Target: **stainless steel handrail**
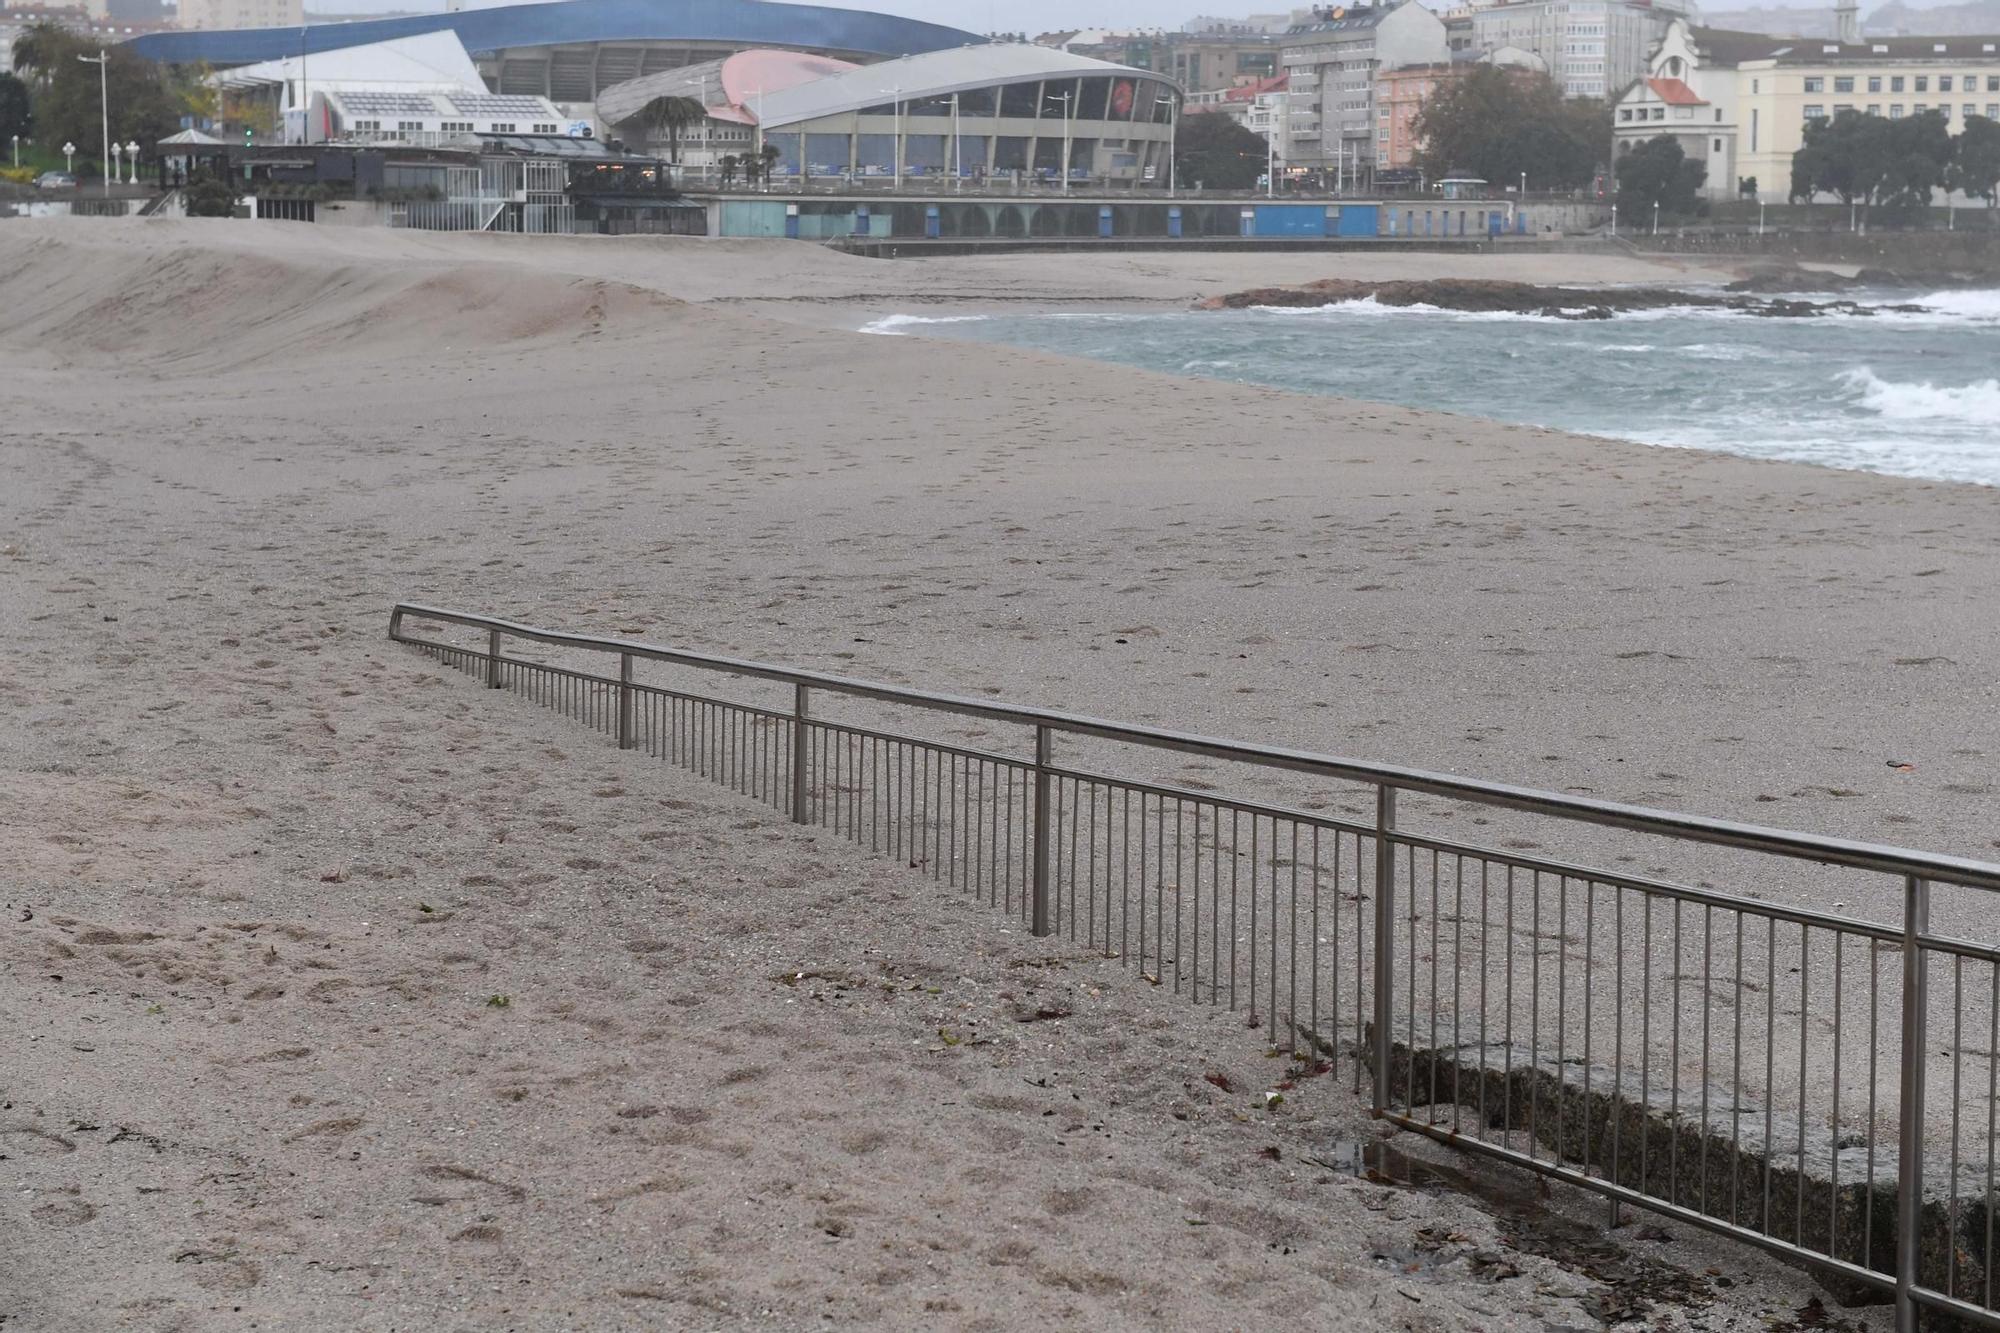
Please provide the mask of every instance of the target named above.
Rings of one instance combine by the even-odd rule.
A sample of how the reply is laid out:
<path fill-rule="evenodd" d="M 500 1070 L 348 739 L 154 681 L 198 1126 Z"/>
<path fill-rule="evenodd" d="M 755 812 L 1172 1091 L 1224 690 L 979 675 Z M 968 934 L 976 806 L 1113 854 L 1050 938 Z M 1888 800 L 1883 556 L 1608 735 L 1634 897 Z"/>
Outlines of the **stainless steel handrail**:
<path fill-rule="evenodd" d="M 1883 873 L 2000 891 L 2000 864 L 1607 801 L 1600 801 L 1405 767 L 1230 740 L 1026 706 L 999 703 L 646 643 L 545 629 L 499 618 L 399 601 L 392 610 L 389 637 L 398 642 L 420 643 L 402 634 L 402 619 L 411 616 L 485 630 L 554 646 L 606 652 L 840 693 L 851 696 L 1229 760 L 1258 764 L 1643 833 Z"/>
<path fill-rule="evenodd" d="M 1009 911 L 1017 885 L 1034 935 L 1049 935 L 1056 928 L 1062 882 L 1061 830 L 1067 828 L 1069 847 L 1069 891 L 1096 894 L 1096 788 L 1127 793 L 1125 836 L 1129 839 L 1130 794 L 1139 795 L 1140 856 L 1139 967 L 1145 971 L 1145 799 L 1151 793 L 1164 810 L 1164 802 L 1191 803 L 1195 808 L 1192 993 L 1199 997 L 1202 805 L 1213 805 L 1210 851 L 1216 859 L 1208 880 L 1211 933 L 1221 891 L 1219 812 L 1230 809 L 1229 1004 L 1236 1005 L 1236 889 L 1235 865 L 1240 848 L 1234 816 L 1247 811 L 1251 815 L 1249 909 L 1249 992 L 1254 1010 L 1259 988 L 1258 914 L 1261 869 L 1257 860 L 1257 819 L 1270 819 L 1273 853 L 1279 819 L 1292 826 L 1292 934 L 1289 957 L 1290 1012 L 1286 1027 L 1299 1031 L 1297 932 L 1299 925 L 1299 830 L 1311 828 L 1311 928 L 1307 937 L 1312 970 L 1313 1044 L 1325 1050 L 1318 1036 L 1318 876 L 1320 830 L 1333 834 L 1335 890 L 1339 888 L 1340 837 L 1351 837 L 1355 879 L 1352 935 L 1355 1051 L 1373 1062 L 1371 1100 L 1376 1114 L 1401 1127 L 1602 1193 L 1611 1203 L 1614 1215 L 1621 1201 L 1678 1218 L 1895 1292 L 1898 1333 L 1915 1333 L 1916 1311 L 1921 1303 L 2000 1329 L 2000 1314 L 1956 1299 L 1954 1248 L 1937 1286 L 1935 1266 L 1924 1264 L 1925 1244 L 1950 1243 L 1926 1220 L 1926 1067 L 1933 1054 L 1930 1012 L 1929 955 L 1936 953 L 1948 960 L 1955 1007 L 1963 1004 L 1963 967 L 1967 961 L 1992 968 L 1992 1041 L 2000 1042 L 2000 948 L 1932 933 L 1929 891 L 1934 883 L 2000 890 L 2000 865 L 1474 780 L 1397 766 L 1246 743 L 1051 710 L 980 700 L 621 639 L 550 630 L 493 617 L 406 602 L 395 604 L 388 627 L 391 639 L 432 652 L 499 689 L 506 674 L 517 688 L 544 676 L 588 682 L 607 691 L 589 696 L 598 701 L 580 713 L 573 693 L 556 705 L 608 732 L 614 730 L 603 706 L 609 691 L 617 691 L 615 729 L 620 748 L 636 748 L 633 702 L 657 694 L 789 725 L 789 735 L 776 730 L 757 743 L 768 760 L 758 792 L 798 821 L 810 822 L 814 814 L 809 767 L 819 758 L 813 737 L 849 733 L 865 744 L 920 748 L 926 756 L 923 781 L 933 782 L 928 757 L 962 757 L 974 764 L 995 766 L 996 798 L 1004 799 L 1011 820 L 1015 790 L 1010 775 L 1003 793 L 997 778 L 1000 767 L 1024 779 L 1018 798 L 1031 811 L 1031 837 L 1009 825 L 1005 843 L 996 846 L 1001 824 L 996 816 L 992 826 L 995 841 L 981 843 L 984 814 L 974 823 L 967 846 L 967 864 L 975 850 L 990 858 L 992 881 L 1004 880 Z M 1766 1162 L 1764 1231 L 1738 1224 L 1733 1196 L 1728 1219 L 1708 1209 L 1707 1167 L 1703 1165 L 1700 1210 L 1683 1206 L 1676 1186 L 1665 1194 L 1645 1188 L 1651 1167 L 1642 1167 L 1636 1189 L 1620 1176 L 1617 1125 L 1614 1119 L 1608 1174 L 1592 1174 L 1587 1130 L 1577 1168 L 1562 1164 L 1562 1110 L 1557 1110 L 1555 1155 L 1539 1159 L 1532 1149 L 1536 1130 L 1532 1113 L 1528 1122 L 1529 1151 L 1459 1130 L 1455 1111 L 1450 1121 L 1416 1115 L 1417 933 L 1421 891 L 1415 858 L 1420 849 L 1431 854 L 1429 975 L 1431 1046 L 1424 1058 L 1429 1061 L 1432 1099 L 1425 1105 L 1436 1107 L 1440 1058 L 1462 1059 L 1462 1054 L 1442 1056 L 1436 1045 L 1439 1034 L 1439 857 L 1457 858 L 1460 874 L 1469 860 L 1507 870 L 1505 925 L 1499 928 L 1511 935 L 1516 930 L 1513 881 L 1515 867 L 1531 875 L 1530 935 L 1538 936 L 1542 928 L 1541 876 L 1555 875 L 1559 931 L 1571 919 L 1567 887 L 1572 880 L 1584 886 L 1582 1064 L 1585 1100 L 1590 1098 L 1591 950 L 1596 937 L 1590 915 L 1599 889 L 1611 889 L 1615 923 L 1623 923 L 1623 893 L 1639 893 L 1644 909 L 1637 1004 L 1641 1014 L 1639 1075 L 1641 1106 L 1647 1097 L 1645 1046 L 1651 1018 L 1652 902 L 1656 896 L 1674 900 L 1672 958 L 1682 957 L 1681 905 L 1691 904 L 1703 911 L 1701 985 L 1707 986 L 1716 934 L 1706 919 L 1713 912 L 1736 915 L 1733 946 L 1736 998 L 1734 1048 L 1737 1065 L 1729 1088 L 1741 1093 L 1743 999 L 1750 992 L 1764 995 L 1766 1096 L 1770 1095 L 1771 1055 L 1775 1045 L 1776 925 L 1780 921 L 1798 927 L 1799 1200 L 1804 1201 L 1807 970 L 1804 963 L 1812 931 L 1831 937 L 1834 965 L 1833 1130 L 1838 1135 L 1841 1097 L 1840 974 L 1845 942 L 1851 939 L 1871 950 L 1901 954 L 1901 1012 L 1895 1024 L 1902 1029 L 1897 1060 L 1901 1084 L 1895 1099 L 1898 1117 L 1894 1177 L 1897 1183 L 1897 1231 L 1893 1265 L 1872 1261 L 1864 1244 L 1861 1265 L 1835 1251 L 1831 1233 L 1822 1249 L 1808 1244 L 1798 1231 L 1787 1241 L 1780 1230 L 1770 1230 L 1770 1170 L 1777 1159 Z M 1816 862 L 1895 876 L 1901 889 L 1901 924 L 1891 927 L 1645 877 L 1591 869 L 1550 859 L 1467 845 L 1397 827 L 1397 797 L 1403 791 L 1515 810 L 1700 844 L 1741 849 L 1800 861 Z M 1319 815 L 1287 806 L 1246 800 L 1058 765 L 1051 744 L 1059 733 L 1197 755 L 1372 785 L 1376 813 L 1372 822 Z M 820 719 L 810 710 L 812 690 L 1032 728 L 1033 754 L 1015 757 Z M 633 665 L 638 659 L 787 684 L 794 689 L 790 713 L 661 689 L 634 680 Z M 597 675 L 506 656 L 500 650 L 505 636 L 558 648 L 616 654 L 617 675 Z M 1544 965 L 1538 952 L 1530 962 L 1529 1027 L 1524 1034 L 1531 1044 L 1523 1067 L 1535 1079 L 1541 1070 L 1565 1068 L 1562 1045 L 1568 1024 L 1558 1019 L 1554 1064 L 1544 1062 L 1540 1033 L 1535 1030 Z M 1949 1108 L 1952 1179 L 1957 1180 L 1961 1066 L 1968 1053 L 1980 1059 L 1992 1059 L 1975 1048 L 1968 1047 L 1960 1030 L 1964 1009 L 1958 1006 L 1946 1055 L 1952 1060 Z M 1495 1071 L 1487 1067 L 1484 1043 L 1490 960 L 1483 869 L 1476 920 L 1481 1045 L 1475 1077 L 1481 1085 Z M 1088 886 L 1079 886 L 1076 844 L 1078 821 L 1072 815 L 1064 824 L 1060 789 L 1052 794 L 1052 785 L 1070 784 L 1072 803 L 1082 786 L 1091 787 L 1091 847 L 1086 848 Z M 1762 988 L 1745 987 L 1743 921 L 1747 916 L 1770 922 L 1766 977 Z M 1279 937 L 1276 871 L 1263 881 L 1270 893 L 1267 1029 L 1274 1046 L 1277 1040 Z M 484 651 L 465 649 L 413 636 L 403 630 L 407 618 L 485 631 Z M 856 761 L 850 757 L 846 774 L 846 831 L 859 842 L 861 826 L 871 847 L 878 829 L 879 804 L 871 806 L 866 825 L 858 825 L 867 776 L 855 781 Z M 1501 1072 L 1513 1079 L 1513 956 L 1503 950 L 1507 1045 Z M 1111 805 L 1106 797 L 1104 947 L 1111 948 Z M 1709 1134 L 1707 1087 L 1710 1033 L 1706 1019 L 1702 1022 L 1700 1133 Z M 1333 899 L 1334 1032 L 1339 1032 L 1339 893 Z M 1614 1038 L 1621 1044 L 1626 1030 L 1623 1011 L 1624 953 L 1617 953 Z M 1372 903 L 1364 908 L 1360 862 L 1364 840 L 1373 839 Z M 1867 1033 L 1879 1040 L 1875 963 L 1868 965 Z M 1362 988 L 1361 950 L 1372 929 L 1374 952 L 1370 984 L 1374 987 L 1365 1007 Z M 777 800 L 780 752 L 790 740 L 789 802 Z M 1671 1017 L 1674 1051 L 1680 1040 L 1680 973 L 1673 972 Z M 1406 1004 L 1396 990 L 1399 940 L 1408 946 Z M 941 848 L 945 819 L 937 824 L 931 852 L 956 857 L 958 825 L 952 824 L 952 845 Z M 1557 949 L 1554 963 L 1557 1002 L 1566 994 L 1563 970 L 1570 950 Z M 1468 966 L 1454 918 L 1451 940 L 1454 975 Z M 1174 985 L 1179 992 L 1180 888 L 1176 885 Z M 1867 1113 L 1872 1125 L 1876 1105 L 1874 1055 L 1869 1055 Z M 1130 845 L 1120 853 L 1121 893 L 1130 892 Z M 982 774 L 976 799 L 965 789 L 966 809 L 983 809 L 987 800 Z M 1409 1044 L 1399 1057 L 1395 1033 L 1400 1006 Z M 1988 1152 L 1988 1193 L 2000 1199 L 1990 1143 Z M 1219 1000 L 1215 957 L 1210 958 L 1209 1003 Z M 1130 914 L 1127 903 L 1116 941 L 1123 957 Z M 1988 1071 L 1994 1105 L 2000 1105 L 2000 1068 Z M 1453 981 L 1452 1051 L 1457 1051 L 1457 982 Z M 1876 1148 L 1868 1143 L 1867 1171 L 1872 1200 Z M 908 842 L 896 843 L 895 807 L 889 808 L 891 845 L 906 851 Z M 1163 957 L 1157 936 L 1164 918 L 1155 916 L 1154 960 L 1156 968 Z M 1180 817 L 1175 815 L 1175 876 L 1179 877 Z M 1398 1060 L 1407 1088 L 1398 1110 Z M 1765 1101 L 1765 1140 L 1769 1140 L 1772 1102 Z M 1997 1255 L 1989 1232 L 1986 1260 L 1990 1270 Z M 742 782 L 740 737 L 736 776 L 716 780 Z M 892 756 L 888 771 L 894 781 L 904 772 Z M 1622 1046 L 1613 1046 L 1613 1069 L 1619 1071 Z M 1074 937 L 1077 911 L 1071 902 L 1068 920 Z M 831 809 L 832 827 L 839 828 L 841 806 Z M 1678 1106 L 1679 1074 L 1674 1072 L 1674 1105 Z M 1622 1084 L 1614 1080 L 1611 1096 L 1622 1098 Z M 1954 1223 L 1957 1215 L 1957 1194 L 1949 1200 Z M 1411 859 L 1398 875 L 1399 853 Z M 895 787 L 893 795 L 908 799 L 907 788 Z M 1728 1151 L 1740 1148 L 1735 1128 Z M 938 771 L 939 790 L 944 791 L 945 775 Z M 1531 1095 L 1537 1095 L 1542 1082 L 1531 1083 Z M 971 888 L 979 893 L 978 867 Z M 1996 1142 L 1989 1110 L 1989 1139 Z M 1630 941 L 1617 941 L 1614 949 L 1626 949 Z M 1834 1188 L 1839 1188 L 1838 1164 L 1834 1168 Z M 985 886 L 993 902 L 995 883 Z M 879 784 L 880 749 L 874 779 Z M 1700 1161 L 1707 1163 L 1707 1149 L 1701 1149 Z M 1018 849 L 1023 861 L 1010 861 Z M 1408 907 L 1408 922 L 1403 921 L 1403 905 Z"/>

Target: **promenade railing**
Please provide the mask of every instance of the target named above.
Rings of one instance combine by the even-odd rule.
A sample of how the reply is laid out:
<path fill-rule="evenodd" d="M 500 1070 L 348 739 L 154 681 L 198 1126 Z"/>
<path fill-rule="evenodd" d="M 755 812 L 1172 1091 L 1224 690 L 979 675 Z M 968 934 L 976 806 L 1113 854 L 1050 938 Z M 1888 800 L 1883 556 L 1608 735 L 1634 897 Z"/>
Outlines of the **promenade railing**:
<path fill-rule="evenodd" d="M 1962 937 L 1989 921 L 2000 865 L 819 673 L 399 602 L 388 633 L 477 681 L 558 711 L 620 746 L 682 767 L 986 902 L 1039 936 L 1059 936 L 1119 962 L 1191 1003 L 1235 1009 L 1290 1061 L 1284 1078 L 1349 1077 L 1378 1116 L 1411 1131 L 1593 1191 L 1610 1201 L 1671 1217 L 1811 1265 L 1850 1297 L 1893 1298 L 1904 1331 L 1925 1307 L 1976 1326 L 2000 1328 L 1995 1286 L 2000 1074 L 2000 948 Z M 1933 917 L 1971 924 L 1957 935 L 1933 927 Z M 1587 855 L 1550 855 L 1550 839 Z"/>

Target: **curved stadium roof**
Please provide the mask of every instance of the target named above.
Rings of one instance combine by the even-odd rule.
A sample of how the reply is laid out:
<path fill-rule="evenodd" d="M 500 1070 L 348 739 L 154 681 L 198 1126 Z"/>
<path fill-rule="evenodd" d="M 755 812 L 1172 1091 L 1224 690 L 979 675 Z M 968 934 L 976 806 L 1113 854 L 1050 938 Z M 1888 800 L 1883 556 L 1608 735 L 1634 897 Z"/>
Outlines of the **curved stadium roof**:
<path fill-rule="evenodd" d="M 1097 75 L 1149 80 L 1172 85 L 1170 80 L 1158 74 L 1032 44 L 985 44 L 935 51 L 861 67 L 790 87 L 765 97 L 762 121 L 768 129 L 890 102 L 893 96 L 906 103 L 990 86 L 1049 78 Z"/>
<path fill-rule="evenodd" d="M 761 0 L 556 0 L 552 2 L 292 28 L 147 33 L 126 45 L 135 54 L 162 62 L 229 66 L 326 51 L 450 29 L 474 56 L 503 49 L 601 42 L 690 41 L 856 52 L 897 56 L 961 46 L 985 40 L 975 34 L 939 25 L 863 11 Z"/>

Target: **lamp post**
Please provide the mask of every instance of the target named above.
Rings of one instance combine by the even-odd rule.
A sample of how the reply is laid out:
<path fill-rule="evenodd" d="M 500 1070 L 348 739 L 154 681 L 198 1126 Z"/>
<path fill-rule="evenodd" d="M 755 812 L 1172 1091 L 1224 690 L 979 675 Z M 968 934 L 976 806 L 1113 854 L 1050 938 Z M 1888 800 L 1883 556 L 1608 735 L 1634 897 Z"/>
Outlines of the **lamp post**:
<path fill-rule="evenodd" d="M 74 177 L 74 170 L 73 157 L 76 150 L 73 142 L 65 142 L 62 149 L 66 160 L 66 173 Z"/>
<path fill-rule="evenodd" d="M 100 48 L 97 57 L 78 55 L 79 62 L 96 64 L 100 70 L 100 96 L 103 142 L 103 160 L 107 165 L 112 157 L 108 128 L 108 61 L 104 50 Z M 102 187 L 103 196 L 108 197 L 110 181 L 108 164 Z"/>
<path fill-rule="evenodd" d="M 1165 104 L 1169 110 L 1169 127 L 1170 131 L 1169 144 L 1169 198 L 1175 197 L 1177 188 L 1176 171 L 1177 127 L 1177 110 L 1176 99 L 1171 95 L 1156 96 L 1156 105 Z"/>
<path fill-rule="evenodd" d="M 1072 122 L 1070 116 L 1074 93 L 1070 92 L 1045 94 L 1050 100 L 1059 99 L 1064 103 L 1064 133 L 1061 171 L 1062 175 L 1062 193 L 1069 193 L 1069 184 Z"/>
<path fill-rule="evenodd" d="M 1617 233 L 1617 206 L 1615 202 L 1611 206 L 1611 213 L 1610 234 L 1611 238 L 1615 240 Z"/>
<path fill-rule="evenodd" d="M 138 164 L 139 146 L 135 140 L 126 144 L 127 159 L 129 164 L 130 177 L 129 184 L 135 186 L 139 184 L 137 168 Z"/>
<path fill-rule="evenodd" d="M 1520 175 L 1519 197 L 1524 204 L 1526 193 L 1526 174 L 1523 170 Z"/>
<path fill-rule="evenodd" d="M 1659 221 L 1660 203 L 1656 198 L 1653 205 L 1653 215 L 1652 234 L 1657 236 L 1659 229 Z"/>
<path fill-rule="evenodd" d="M 892 96 L 894 157 L 892 189 L 900 193 L 902 182 L 903 158 L 903 132 L 901 88 L 899 84 L 887 91 Z"/>
<path fill-rule="evenodd" d="M 953 92 L 951 102 L 953 149 L 952 167 L 954 180 L 954 194 L 962 190 L 963 176 L 960 125 L 960 106 L 959 93 Z"/>
<path fill-rule="evenodd" d="M 107 193 L 109 183 L 114 182 L 122 183 L 122 173 L 119 167 L 120 158 L 123 152 L 123 145 L 113 140 L 109 146 L 109 157 L 106 167 Z"/>
<path fill-rule="evenodd" d="M 19 145 L 20 137 L 17 133 L 11 136 L 13 157 L 12 164 L 15 168 L 19 168 Z"/>

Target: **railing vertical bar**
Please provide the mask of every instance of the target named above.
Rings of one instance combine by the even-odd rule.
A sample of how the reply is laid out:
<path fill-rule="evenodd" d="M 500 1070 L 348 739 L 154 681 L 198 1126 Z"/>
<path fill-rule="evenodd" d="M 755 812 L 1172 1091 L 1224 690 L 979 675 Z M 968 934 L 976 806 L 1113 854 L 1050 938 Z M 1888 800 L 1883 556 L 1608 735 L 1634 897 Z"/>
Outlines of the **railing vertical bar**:
<path fill-rule="evenodd" d="M 1391 840 L 1396 824 L 1396 788 L 1385 784 L 1377 787 L 1376 818 L 1374 1005 L 1374 1084 L 1372 1110 L 1378 1118 L 1388 1112 L 1392 1087 L 1391 1077 L 1394 956 L 1394 846 Z"/>
<path fill-rule="evenodd" d="M 808 759 L 810 703 L 810 688 L 802 683 L 794 686 L 794 704 L 792 726 L 791 812 L 794 823 L 807 824 L 811 822 L 809 794 L 809 764 Z"/>
<path fill-rule="evenodd" d="M 1049 767 L 1053 762 L 1051 730 L 1045 726 L 1036 727 L 1036 745 L 1034 779 L 1033 852 L 1034 860 L 1031 917 L 1031 933 L 1038 937 L 1048 936 L 1053 930 L 1050 913 L 1051 847 L 1050 822 L 1050 780 Z"/>
<path fill-rule="evenodd" d="M 1928 1015 L 1927 962 L 1920 937 L 1929 931 L 1929 881 L 1912 875 L 1905 881 L 1905 911 L 1903 941 L 1903 1021 L 1899 1099 L 1898 1210 L 1895 1304 L 1895 1333 L 1917 1333 L 1918 1310 L 1913 1294 L 1920 1281 L 1926 1036 Z"/>
<path fill-rule="evenodd" d="M 620 750 L 627 750 L 635 748 L 634 694 L 633 685 L 634 659 L 631 653 L 620 653 L 620 681 L 618 689 L 618 737 Z"/>

